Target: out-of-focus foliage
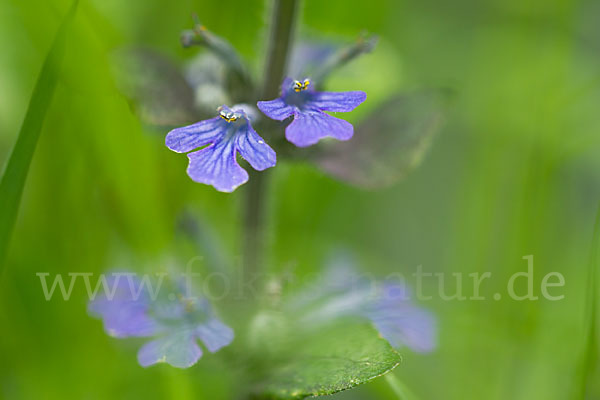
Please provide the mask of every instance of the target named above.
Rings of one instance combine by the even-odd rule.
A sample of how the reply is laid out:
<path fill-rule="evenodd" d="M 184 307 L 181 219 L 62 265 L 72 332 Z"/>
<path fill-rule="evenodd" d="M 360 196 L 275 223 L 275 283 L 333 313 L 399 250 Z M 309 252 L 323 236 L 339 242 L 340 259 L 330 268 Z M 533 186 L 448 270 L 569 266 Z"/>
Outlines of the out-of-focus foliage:
<path fill-rule="evenodd" d="M 196 122 L 201 119 L 201 115 L 196 109 L 193 89 L 177 66 L 171 63 L 169 59 L 149 49 L 133 49 L 124 48 L 115 52 L 114 61 L 115 78 L 120 89 L 127 98 L 131 100 L 131 104 L 143 122 L 166 129 Z"/>
<path fill-rule="evenodd" d="M 45 59 L 39 75 L 18 137 L 0 181 L 0 276 L 5 264 L 5 255 L 9 245 L 20 204 L 23 190 L 33 156 L 49 105 L 53 97 L 58 81 L 58 76 L 61 69 L 66 37 L 78 6 L 77 0 L 72 5 L 62 22 L 50 49 Z"/>
<path fill-rule="evenodd" d="M 457 290 L 450 273 L 462 273 L 466 294 L 472 272 L 491 272 L 493 277 L 482 286 L 486 301 L 425 301 L 440 319 L 440 349 L 429 356 L 402 352 L 403 362 L 393 372 L 421 399 L 564 399 L 572 395 L 584 349 L 587 263 L 600 184 L 599 139 L 600 69 L 597 1 L 431 0 L 416 2 L 381 0 L 363 1 L 305 1 L 300 32 L 353 39 L 362 29 L 379 34 L 387 54 L 375 52 L 344 68 L 328 82 L 327 90 L 350 89 L 366 90 L 369 99 L 352 115 L 354 124 L 395 92 L 447 87 L 456 95 L 444 125 L 421 164 L 399 184 L 369 193 L 338 182 L 309 165 L 281 163 L 271 176 L 269 211 L 269 272 L 295 271 L 298 281 L 317 271 L 332 247 L 352 247 L 372 272 L 383 275 L 397 270 L 409 277 L 420 264 L 427 272 L 445 272 L 447 294 Z M 112 341 L 85 312 L 86 290 L 76 283 L 71 300 L 45 300 L 36 273 L 102 272 L 118 260 L 123 267 L 158 269 L 173 261 L 184 265 L 199 252 L 194 244 L 182 241 L 176 226 L 183 209 L 193 210 L 233 261 L 239 252 L 239 206 L 244 190 L 227 196 L 192 182 L 182 172 L 186 161 L 164 147 L 164 137 L 147 131 L 116 87 L 110 61 L 115 49 L 127 46 L 150 48 L 169 57 L 181 69 L 199 50 L 180 48 L 179 33 L 191 26 L 191 13 L 195 11 L 210 30 L 229 39 L 247 61 L 263 53 L 268 6 L 261 0 L 228 2 L 140 0 L 83 0 L 66 45 L 65 65 L 35 153 L 0 288 L 0 397 L 14 399 L 144 398 L 213 399 L 240 395 L 239 365 L 226 364 L 219 354 L 207 355 L 190 370 L 175 370 L 164 365 L 142 370 L 134 357 L 140 340 Z M 0 160 L 5 161 L 18 133 L 41 65 L 70 2 L 66 0 L 3 0 L 0 5 Z M 493 301 L 492 294 L 505 291 L 509 275 L 527 268 L 521 256 L 534 254 L 536 291 L 544 274 L 559 270 L 566 278 L 563 301 Z M 395 395 L 382 379 L 338 395 L 347 398 L 389 399 Z M 435 293 L 439 282 L 428 278 L 423 291 Z M 215 267 L 207 257 L 197 265 L 205 273 Z M 598 378 L 591 378 L 591 397 L 599 393 Z M 372 83 L 350 88 L 349 78 Z M 250 67 L 259 72 L 262 64 L 253 61 Z"/>
<path fill-rule="evenodd" d="M 443 104 L 442 93 L 433 92 L 397 95 L 387 100 L 355 128 L 355 133 L 351 141 L 339 143 L 332 143 L 329 148 L 317 153 L 315 159 L 322 169 L 337 178 L 365 188 L 380 188 L 395 184 L 419 165 L 430 146 L 434 134 L 441 124 Z"/>

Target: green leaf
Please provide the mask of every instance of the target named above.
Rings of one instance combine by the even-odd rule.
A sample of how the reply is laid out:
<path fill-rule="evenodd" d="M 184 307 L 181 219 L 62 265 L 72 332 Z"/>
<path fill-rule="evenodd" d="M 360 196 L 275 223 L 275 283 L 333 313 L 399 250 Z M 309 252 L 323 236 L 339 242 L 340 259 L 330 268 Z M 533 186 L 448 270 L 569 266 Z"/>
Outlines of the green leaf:
<path fill-rule="evenodd" d="M 302 399 L 309 396 L 328 395 L 360 385 L 389 372 L 400 363 L 401 357 L 378 333 L 372 326 L 364 324 L 342 324 L 323 329 L 308 331 L 296 337 L 292 342 L 283 342 L 277 352 L 270 348 L 272 356 L 266 352 L 262 379 L 256 390 L 256 398 L 265 399 Z M 277 348 L 277 341 L 269 342 Z"/>
<path fill-rule="evenodd" d="M 443 98 L 440 92 L 434 91 L 400 94 L 391 98 L 378 107 L 363 121 L 355 127 L 354 137 L 346 142 L 334 142 L 316 154 L 316 161 L 322 170 L 339 179 L 360 187 L 373 189 L 390 186 L 396 183 L 419 165 L 430 145 L 434 134 L 440 125 L 443 107 Z"/>
<path fill-rule="evenodd" d="M 43 124 L 46 114 L 50 104 L 58 81 L 61 63 L 64 54 L 65 44 L 69 28 L 75 14 L 79 1 L 74 0 L 59 28 L 55 38 L 46 57 L 39 75 L 16 143 L 9 158 L 0 183 L 0 273 L 2 272 L 8 247 L 16 219 L 25 182 L 29 168 Z"/>

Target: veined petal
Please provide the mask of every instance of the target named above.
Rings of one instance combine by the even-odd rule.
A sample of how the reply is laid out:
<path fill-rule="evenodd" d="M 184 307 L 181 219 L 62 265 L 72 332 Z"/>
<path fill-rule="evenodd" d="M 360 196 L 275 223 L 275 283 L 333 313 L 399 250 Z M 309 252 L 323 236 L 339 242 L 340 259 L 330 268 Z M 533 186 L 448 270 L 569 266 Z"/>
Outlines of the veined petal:
<path fill-rule="evenodd" d="M 348 92 L 314 92 L 311 97 L 310 101 L 307 103 L 312 107 L 325 111 L 338 112 L 350 112 L 367 99 L 366 93 L 361 91 L 350 91 Z"/>
<path fill-rule="evenodd" d="M 179 368 L 188 368 L 195 364 L 202 355 L 202 351 L 197 343 L 193 330 L 186 330 L 179 332 L 174 332 L 162 338 L 151 341 L 143 345 L 138 352 L 138 361 L 141 366 L 146 367 L 157 363 L 164 362 Z"/>
<path fill-rule="evenodd" d="M 339 140 L 349 140 L 353 134 L 353 126 L 348 122 L 334 117 L 319 111 L 307 111 L 296 113 L 294 120 L 286 129 L 286 136 L 287 140 L 299 147 L 306 147 L 315 144 L 321 139 L 325 137 L 333 137 Z"/>
<path fill-rule="evenodd" d="M 278 98 L 270 101 L 259 101 L 256 106 L 267 116 L 272 119 L 281 121 L 289 117 L 294 114 L 294 107 L 287 104 L 282 98 Z"/>
<path fill-rule="evenodd" d="M 276 155 L 274 150 L 262 139 L 248 122 L 245 132 L 242 131 L 237 133 L 236 140 L 236 148 L 244 159 L 256 170 L 261 171 L 267 168 L 272 167 L 276 164 Z"/>
<path fill-rule="evenodd" d="M 233 341 L 234 333 L 232 329 L 216 318 L 212 318 L 206 323 L 198 326 L 196 330 L 196 334 L 206 346 L 209 351 L 214 353 L 223 347 L 228 345 Z"/>
<path fill-rule="evenodd" d="M 168 148 L 179 153 L 184 153 L 214 142 L 226 134 L 226 128 L 225 123 L 221 117 L 217 117 L 202 121 L 195 124 L 184 127 L 174 129 L 169 132 L 166 137 L 165 143 Z"/>
<path fill-rule="evenodd" d="M 248 175 L 246 171 L 240 167 L 236 160 L 236 151 L 234 145 L 234 138 L 220 141 L 206 148 L 187 154 L 190 161 L 187 170 L 188 174 L 194 181 L 211 185 L 216 189 L 223 192 L 232 192 L 236 188 L 248 180 Z"/>

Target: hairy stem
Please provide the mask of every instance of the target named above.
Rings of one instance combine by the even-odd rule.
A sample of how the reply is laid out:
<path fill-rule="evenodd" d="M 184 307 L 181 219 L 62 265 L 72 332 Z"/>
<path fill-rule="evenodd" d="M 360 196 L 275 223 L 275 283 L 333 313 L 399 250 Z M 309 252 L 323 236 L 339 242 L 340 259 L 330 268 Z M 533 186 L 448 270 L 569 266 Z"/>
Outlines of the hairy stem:
<path fill-rule="evenodd" d="M 298 0 L 275 0 L 273 10 L 267 57 L 265 64 L 265 73 L 263 86 L 261 92 L 261 99 L 271 99 L 279 96 L 279 89 L 285 70 L 294 28 L 298 4 Z M 244 222 L 243 255 L 244 275 L 250 276 L 258 273 L 260 265 L 263 261 L 265 213 L 265 193 L 267 189 L 268 172 L 257 173 L 253 172 L 246 187 L 245 209 Z"/>

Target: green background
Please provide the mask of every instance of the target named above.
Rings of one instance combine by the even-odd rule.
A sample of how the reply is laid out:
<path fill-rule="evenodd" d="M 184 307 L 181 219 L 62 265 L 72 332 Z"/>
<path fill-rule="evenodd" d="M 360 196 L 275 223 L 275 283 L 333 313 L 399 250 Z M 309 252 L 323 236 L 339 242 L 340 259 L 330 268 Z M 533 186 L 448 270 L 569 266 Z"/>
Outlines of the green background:
<path fill-rule="evenodd" d="M 353 39 L 362 28 L 381 35 L 381 47 L 344 72 L 354 79 L 333 81 L 331 87 L 366 90 L 370 97 L 364 108 L 349 118 L 354 121 L 396 89 L 449 88 L 455 94 L 443 126 L 421 166 L 398 185 L 377 191 L 364 191 L 333 180 L 307 164 L 280 163 L 272 172 L 269 206 L 269 269 L 276 273 L 293 264 L 299 274 L 319 271 L 333 248 L 353 249 L 369 272 L 383 274 L 400 271 L 409 277 L 419 264 L 429 272 L 463 272 L 465 295 L 471 295 L 469 273 L 490 271 L 493 277 L 481 286 L 485 301 L 442 301 L 438 296 L 422 304 L 438 316 L 439 346 L 433 354 L 419 355 L 403 350 L 404 362 L 393 372 L 419 399 L 573 399 L 581 378 L 577 368 L 585 352 L 585 320 L 588 260 L 600 187 L 600 24 L 600 3 L 592 0 L 398 1 L 305 0 L 298 36 Z M 165 149 L 164 135 L 145 129 L 114 85 L 109 62 L 110 51 L 125 44 L 154 48 L 182 63 L 198 50 L 180 48 L 179 31 L 191 27 L 191 13 L 195 11 L 211 30 L 229 39 L 256 71 L 261 71 L 269 7 L 264 1 L 82 0 L 68 40 L 64 67 L 29 174 L 6 267 L 0 283 L 0 397 L 11 399 L 68 399 L 140 398 L 209 399 L 234 397 L 243 391 L 236 367 L 211 354 L 186 371 L 162 365 L 144 370 L 136 364 L 135 352 L 141 341 L 112 339 L 104 334 L 100 322 L 87 316 L 85 289 L 77 285 L 69 302 L 58 297 L 45 302 L 36 273 L 100 272 L 112 267 L 159 268 L 187 257 L 193 251 L 181 244 L 175 226 L 183 208 L 198 216 L 229 254 L 238 254 L 243 187 L 230 196 L 193 182 L 184 173 L 186 159 Z M 56 0 L 1 0 L 0 5 L 0 161 L 6 161 L 25 114 L 37 74 L 69 2 Z M 556 270 L 565 276 L 566 286 L 550 292 L 565 295 L 562 301 L 517 301 L 506 298 L 506 284 L 512 274 L 527 269 L 523 256 L 534 255 L 536 295 L 543 275 Z M 343 394 L 339 398 L 397 398 L 383 378 Z M 428 279 L 425 290 L 435 294 L 438 282 Z M 447 278 L 446 291 L 451 294 L 457 287 Z M 498 302 L 491 298 L 495 292 L 504 294 Z M 527 289 L 522 281 L 516 289 L 521 293 Z M 590 398 L 600 392 L 592 386 Z"/>

